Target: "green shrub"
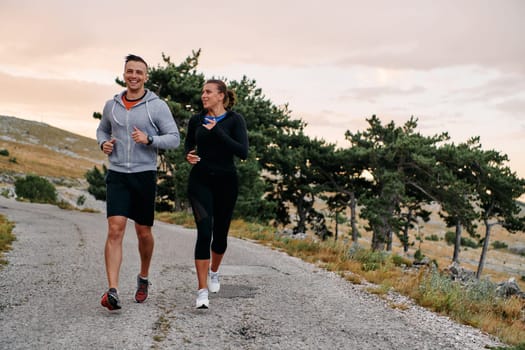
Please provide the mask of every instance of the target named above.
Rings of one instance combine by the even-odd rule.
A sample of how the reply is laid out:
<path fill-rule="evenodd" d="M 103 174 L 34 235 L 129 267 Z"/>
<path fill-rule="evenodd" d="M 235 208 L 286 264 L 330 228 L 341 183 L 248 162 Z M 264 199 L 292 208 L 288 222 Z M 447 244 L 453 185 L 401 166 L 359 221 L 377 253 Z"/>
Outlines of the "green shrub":
<path fill-rule="evenodd" d="M 9 162 L 16 164 L 18 163 L 16 157 L 11 157 L 10 159 L 9 157 Z"/>
<path fill-rule="evenodd" d="M 445 234 L 445 242 L 449 245 L 454 245 L 455 243 L 455 236 L 456 236 L 455 232 L 449 231 L 448 230 Z"/>
<path fill-rule="evenodd" d="M 85 174 L 86 179 L 89 184 L 88 188 L 88 192 L 96 198 L 94 199 L 106 201 L 106 187 L 105 178 L 107 174 L 107 169 L 105 165 L 102 165 L 102 171 L 95 166 L 92 170 L 87 171 Z"/>
<path fill-rule="evenodd" d="M 3 257 L 3 252 L 8 250 L 11 248 L 11 244 L 16 238 L 12 233 L 12 229 L 15 227 L 14 223 L 9 221 L 5 216 L 0 214 L 0 265 L 4 265 L 8 263 Z"/>
<path fill-rule="evenodd" d="M 6 149 L 1 149 L 0 151 L 0 155 L 3 156 L 9 156 L 9 151 Z"/>
<path fill-rule="evenodd" d="M 57 197 L 57 193 L 54 185 L 44 178 L 34 175 L 28 175 L 24 178 L 20 178 L 15 181 L 15 192 L 18 197 L 26 199 L 31 202 L 42 203 L 56 203 Z"/>
<path fill-rule="evenodd" d="M 473 248 L 477 248 L 479 247 L 479 243 L 469 238 L 463 238 L 462 236 L 461 241 L 461 246 L 464 246 Z"/>
<path fill-rule="evenodd" d="M 435 234 L 433 234 L 427 237 L 425 237 L 426 240 L 433 241 L 439 241 L 439 237 Z"/>
<path fill-rule="evenodd" d="M 496 299 L 496 295 L 495 293 L 496 289 L 496 285 L 492 282 L 486 279 L 480 279 L 471 283 L 466 286 L 464 292 L 467 299 L 471 301 L 479 302 L 488 301 Z"/>
<path fill-rule="evenodd" d="M 393 254 L 391 258 L 395 266 L 412 266 L 412 262 L 408 259 L 404 257 L 397 254 Z"/>
<path fill-rule="evenodd" d="M 494 241 L 492 244 L 493 248 L 496 249 L 504 249 L 508 248 L 508 245 L 504 242 L 498 241 Z"/>
<path fill-rule="evenodd" d="M 469 238 L 461 237 L 460 244 L 462 246 L 466 247 L 477 248 L 479 247 L 479 243 Z M 453 245 L 455 244 L 456 236 L 455 232 L 449 231 L 448 230 L 445 234 L 445 240 L 448 245 Z"/>
<path fill-rule="evenodd" d="M 80 195 L 77 199 L 76 204 L 78 205 L 76 206 L 80 206 L 84 205 L 85 201 L 86 201 L 86 197 L 84 195 Z"/>
<path fill-rule="evenodd" d="M 416 261 L 422 261 L 425 256 L 420 249 L 417 249 L 414 255 L 415 262 Z"/>
<path fill-rule="evenodd" d="M 382 266 L 384 266 L 387 261 L 388 254 L 384 252 L 378 251 L 373 251 L 359 247 L 357 248 L 353 247 L 349 253 L 349 257 L 356 260 L 360 262 L 363 271 L 373 271 L 377 270 Z"/>

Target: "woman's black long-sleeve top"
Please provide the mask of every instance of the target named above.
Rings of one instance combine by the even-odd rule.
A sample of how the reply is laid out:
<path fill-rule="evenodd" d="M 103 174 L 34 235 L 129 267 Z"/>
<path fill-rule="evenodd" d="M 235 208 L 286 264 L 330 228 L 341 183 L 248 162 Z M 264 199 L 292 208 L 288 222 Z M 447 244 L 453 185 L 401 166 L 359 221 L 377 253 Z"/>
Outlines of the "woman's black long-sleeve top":
<path fill-rule="evenodd" d="M 206 111 L 191 117 L 188 126 L 188 130 L 185 142 L 185 155 L 195 148 L 201 160 L 194 166 L 218 174 L 223 174 L 235 172 L 234 155 L 245 160 L 248 155 L 248 139 L 245 119 L 238 113 L 231 111 L 227 111 L 226 116 L 221 120 L 210 130 L 206 129 L 203 125 L 205 122 Z"/>

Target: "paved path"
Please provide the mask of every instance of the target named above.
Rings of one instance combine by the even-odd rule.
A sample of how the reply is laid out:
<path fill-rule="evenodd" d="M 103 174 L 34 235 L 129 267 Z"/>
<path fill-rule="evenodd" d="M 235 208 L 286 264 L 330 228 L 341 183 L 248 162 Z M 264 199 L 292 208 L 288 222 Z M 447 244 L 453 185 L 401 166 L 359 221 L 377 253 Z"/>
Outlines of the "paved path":
<path fill-rule="evenodd" d="M 120 291 L 123 307 L 120 311 L 110 312 L 98 304 L 106 287 L 103 253 L 106 230 L 105 215 L 62 210 L 52 205 L 22 203 L 0 197 L 0 212 L 16 223 L 14 232 L 18 239 L 6 256 L 10 263 L 0 271 L 0 349 L 322 349 L 418 349 L 478 349 L 498 344 L 477 330 L 462 326 L 417 307 L 401 310 L 389 308 L 385 302 L 336 276 L 299 260 L 250 242 L 231 238 L 222 270 L 221 292 L 210 297 L 210 310 L 194 310 L 196 282 L 193 261 L 194 230 L 156 222 L 154 228 L 156 244 L 150 277 L 153 283 L 150 296 L 145 304 L 136 304 L 133 299 L 138 263 L 137 241 L 130 222 L 124 241 L 124 258 L 120 279 Z"/>

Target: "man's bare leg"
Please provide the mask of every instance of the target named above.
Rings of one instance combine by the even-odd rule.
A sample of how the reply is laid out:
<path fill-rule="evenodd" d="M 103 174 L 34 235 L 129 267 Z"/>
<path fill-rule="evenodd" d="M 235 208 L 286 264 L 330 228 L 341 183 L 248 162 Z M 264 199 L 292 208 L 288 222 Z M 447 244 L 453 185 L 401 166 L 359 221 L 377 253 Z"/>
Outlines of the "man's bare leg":
<path fill-rule="evenodd" d="M 135 227 L 138 239 L 138 247 L 141 261 L 140 274 L 141 277 L 148 277 L 149 270 L 154 248 L 154 239 L 151 226 L 147 226 L 136 224 L 135 223 Z"/>
<path fill-rule="evenodd" d="M 120 267 L 122 262 L 122 243 L 125 231 L 127 220 L 127 218 L 123 216 L 112 216 L 108 218 L 108 233 L 105 248 L 105 260 L 107 276 L 109 288 L 113 288 L 118 289 Z"/>

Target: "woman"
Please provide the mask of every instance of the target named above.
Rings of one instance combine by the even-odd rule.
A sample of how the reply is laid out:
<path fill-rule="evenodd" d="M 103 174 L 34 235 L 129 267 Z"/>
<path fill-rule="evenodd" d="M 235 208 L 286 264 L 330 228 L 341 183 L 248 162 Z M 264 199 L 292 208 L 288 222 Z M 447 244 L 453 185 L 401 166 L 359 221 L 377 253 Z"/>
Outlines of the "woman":
<path fill-rule="evenodd" d="M 238 193 L 238 181 L 236 168 L 234 162 L 234 156 L 246 160 L 248 152 L 248 140 L 245 120 L 241 115 L 230 110 L 235 102 L 235 95 L 222 80 L 210 79 L 203 86 L 201 97 L 204 109 L 201 113 L 193 116 L 189 121 L 187 137 L 185 141 L 186 160 L 193 165 L 189 176 L 188 187 L 188 194 L 197 228 L 197 238 L 195 248 L 195 263 L 198 281 L 198 290 L 196 304 L 197 308 L 209 308 L 208 292 L 217 293 L 220 288 L 219 276 L 218 271 L 227 247 L 227 237 L 232 216 Z"/>

